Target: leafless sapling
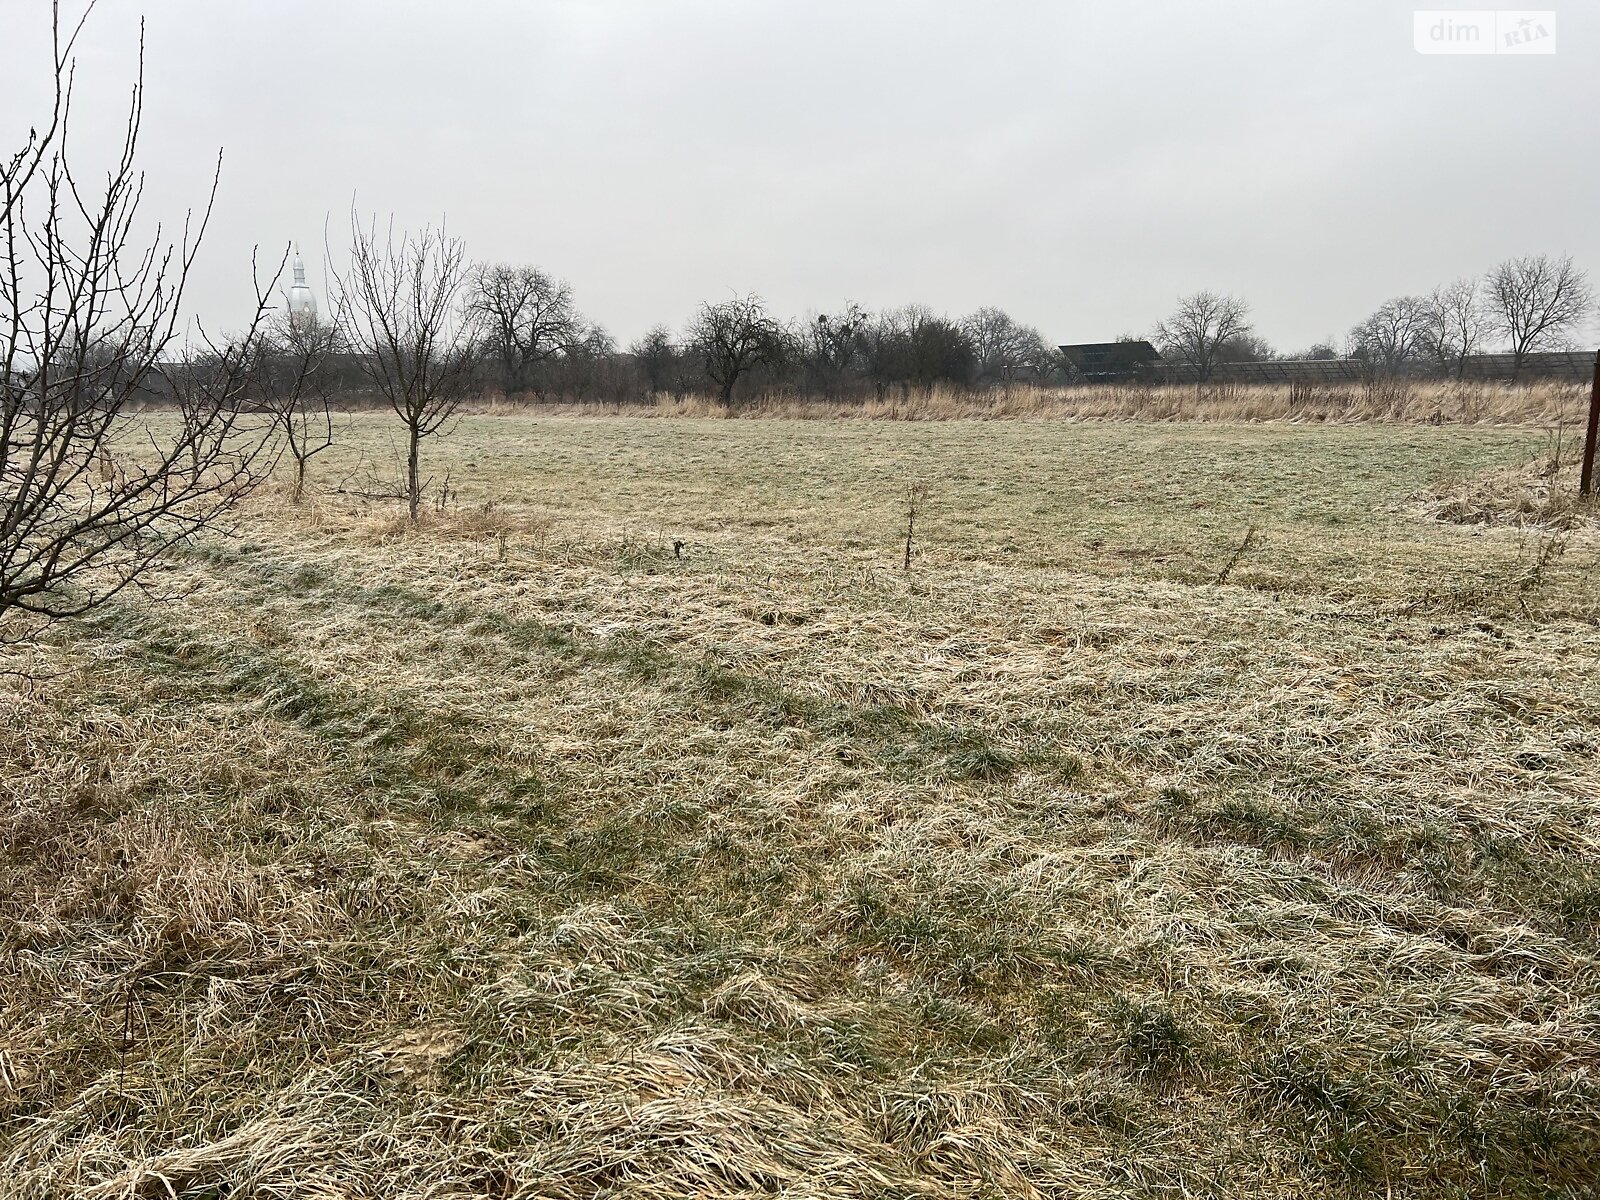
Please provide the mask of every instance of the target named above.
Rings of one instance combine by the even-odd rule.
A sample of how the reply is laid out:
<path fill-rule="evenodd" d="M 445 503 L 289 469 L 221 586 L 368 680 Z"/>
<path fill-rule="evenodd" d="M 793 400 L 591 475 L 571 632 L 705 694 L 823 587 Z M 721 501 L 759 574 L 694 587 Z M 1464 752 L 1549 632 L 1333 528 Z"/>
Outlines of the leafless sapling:
<path fill-rule="evenodd" d="M 931 494 L 931 489 L 925 481 L 914 481 L 906 485 L 903 494 L 906 523 L 902 569 L 907 572 L 910 568 L 917 517 L 924 511 Z"/>
<path fill-rule="evenodd" d="M 256 401 L 274 422 L 293 465 L 292 501 L 297 504 L 303 499 L 311 460 L 334 445 L 333 399 L 337 386 L 333 360 L 337 349 L 336 328 L 313 314 L 282 312 L 266 325 L 255 354 L 252 384 Z"/>
<path fill-rule="evenodd" d="M 346 270 L 332 272 L 336 323 L 341 341 L 355 354 L 363 372 L 406 427 L 406 492 L 410 521 L 417 523 L 421 503 L 420 442 L 446 429 L 473 385 L 474 336 L 461 305 L 469 270 L 462 241 L 430 226 L 417 233 L 397 233 L 392 220 L 380 235 L 375 218 L 364 225 L 352 211 L 350 260 Z"/>

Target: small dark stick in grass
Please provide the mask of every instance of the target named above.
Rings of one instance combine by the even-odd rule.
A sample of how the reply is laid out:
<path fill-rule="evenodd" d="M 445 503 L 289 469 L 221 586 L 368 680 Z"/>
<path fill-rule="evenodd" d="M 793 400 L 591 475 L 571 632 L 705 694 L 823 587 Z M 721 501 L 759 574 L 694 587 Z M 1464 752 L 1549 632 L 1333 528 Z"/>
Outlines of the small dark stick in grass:
<path fill-rule="evenodd" d="M 1248 529 L 1243 539 L 1228 561 L 1215 578 L 1214 584 L 1220 584 L 1225 583 L 1232 571 L 1238 564 L 1254 543 L 1256 532 L 1256 527 L 1252 525 Z"/>
<path fill-rule="evenodd" d="M 907 521 L 903 562 L 903 571 L 910 570 L 915 520 L 928 499 L 929 493 L 928 485 L 922 481 L 907 485 L 905 492 L 906 512 Z"/>

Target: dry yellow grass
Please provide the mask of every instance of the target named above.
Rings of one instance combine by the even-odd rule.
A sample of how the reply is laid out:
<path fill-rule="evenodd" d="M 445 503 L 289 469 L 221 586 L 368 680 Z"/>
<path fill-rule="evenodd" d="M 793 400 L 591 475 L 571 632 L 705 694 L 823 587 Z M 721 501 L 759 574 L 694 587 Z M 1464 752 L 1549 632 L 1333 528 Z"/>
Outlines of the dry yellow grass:
<path fill-rule="evenodd" d="M 308 505 L 264 495 L 232 538 L 196 545 L 142 596 L 53 634 L 26 663 L 40 681 L 0 695 L 0 1195 L 20 1197 L 1175 1196 L 1574 1197 L 1593 1195 L 1600 1169 L 1600 536 L 1590 522 L 1440 521 L 1453 495 L 1488 495 L 1492 513 L 1515 513 L 1547 444 L 1539 430 L 1000 422 L 911 424 L 469 418 L 426 461 L 460 493 L 416 531 L 326 485 L 385 452 L 385 423 L 352 417 Z M 899 497 L 911 477 L 932 486 L 910 572 L 898 570 Z"/>
<path fill-rule="evenodd" d="M 884 397 L 829 400 L 773 392 L 726 408 L 713 396 L 658 394 L 645 404 L 561 403 L 530 405 L 492 398 L 474 405 L 478 412 L 557 415 L 836 420 L 905 420 L 1044 419 L 1235 422 L 1492 424 L 1580 426 L 1587 411 L 1588 388 L 1574 383 L 1541 381 L 1520 385 L 1475 381 L 1394 380 L 1367 385 L 1355 383 L 1310 384 L 1098 385 L 1068 387 L 1021 384 L 1009 388 L 977 391 L 945 386 L 915 391 L 890 390 Z"/>

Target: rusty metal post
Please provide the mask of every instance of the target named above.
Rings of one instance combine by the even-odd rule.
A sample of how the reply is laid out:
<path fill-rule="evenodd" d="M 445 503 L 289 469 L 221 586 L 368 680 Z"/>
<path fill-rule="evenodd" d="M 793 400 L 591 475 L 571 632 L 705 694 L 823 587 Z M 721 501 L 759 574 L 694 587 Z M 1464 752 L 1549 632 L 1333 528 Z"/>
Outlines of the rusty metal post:
<path fill-rule="evenodd" d="M 1592 494 L 1597 442 L 1600 438 L 1600 352 L 1597 351 L 1581 470 L 1579 491 L 1580 497 Z"/>

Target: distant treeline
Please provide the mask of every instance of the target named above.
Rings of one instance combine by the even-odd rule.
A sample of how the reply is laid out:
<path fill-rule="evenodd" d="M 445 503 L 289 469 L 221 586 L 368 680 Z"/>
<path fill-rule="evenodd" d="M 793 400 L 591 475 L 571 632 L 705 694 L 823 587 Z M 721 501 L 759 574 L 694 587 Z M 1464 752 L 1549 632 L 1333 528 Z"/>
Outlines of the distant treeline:
<path fill-rule="evenodd" d="M 930 388 L 940 384 L 980 387 L 1064 380 L 1063 356 L 1037 330 L 992 307 L 956 319 L 916 304 L 873 313 L 856 305 L 788 320 L 777 318 L 756 295 L 703 303 L 681 332 L 659 324 L 624 348 L 578 310 L 569 285 L 536 268 L 495 265 L 477 269 L 469 286 L 465 310 L 475 326 L 483 385 L 510 397 L 621 402 L 663 394 L 712 394 L 725 403 L 775 391 L 833 399 Z"/>
<path fill-rule="evenodd" d="M 726 405 L 771 393 L 828 399 L 877 398 L 943 387 L 983 389 L 1079 383 L 1074 367 L 1040 331 L 991 306 L 954 318 L 918 304 L 872 312 L 854 305 L 782 320 L 754 295 L 704 303 L 681 331 L 660 324 L 624 348 L 578 309 L 571 286 L 536 267 L 497 264 L 477 267 L 466 284 L 462 309 L 473 328 L 481 390 L 519 399 L 625 403 L 661 395 L 711 395 Z M 1595 308 L 1587 277 L 1567 257 L 1531 256 L 1506 260 L 1480 278 L 1458 280 L 1423 295 L 1392 298 L 1352 328 L 1341 346 L 1326 342 L 1283 354 L 1256 333 L 1244 300 L 1207 291 L 1185 296 L 1149 333 L 1170 378 L 1202 382 L 1229 375 L 1226 364 L 1319 361 L 1348 363 L 1342 373 L 1358 379 L 1397 374 L 1460 377 L 1487 372 L 1509 378 L 1541 373 L 1540 352 L 1570 348 Z M 1504 359 L 1484 356 L 1503 348 Z M 1146 340 L 1128 333 L 1118 340 Z"/>
<path fill-rule="evenodd" d="M 462 391 L 520 402 L 631 404 L 663 397 L 706 397 L 728 406 L 776 396 L 841 401 L 900 398 L 936 389 L 984 391 L 1110 381 L 1106 376 L 1082 377 L 1071 361 L 1037 329 L 992 306 L 956 318 L 917 304 L 871 312 L 856 304 L 788 319 L 774 315 L 758 295 L 704 302 L 680 331 L 659 324 L 625 347 L 579 309 L 570 285 L 537 267 L 490 263 L 464 269 L 446 306 L 456 313 Z M 1586 275 L 1568 258 L 1532 256 L 1505 261 L 1480 278 L 1458 280 L 1425 294 L 1392 298 L 1351 328 L 1345 339 L 1281 353 L 1256 332 L 1245 300 L 1207 290 L 1186 296 L 1146 334 L 1124 334 L 1118 342 L 1152 343 L 1161 358 L 1128 377 L 1147 383 L 1380 381 L 1397 377 L 1484 379 L 1574 378 L 1585 369 L 1569 352 L 1595 309 Z M 355 336 L 349 301 L 335 295 L 332 319 L 305 330 L 280 320 L 256 345 L 265 362 L 284 355 L 303 376 L 297 391 L 350 403 L 384 392 L 373 361 L 387 358 L 371 337 Z"/>

